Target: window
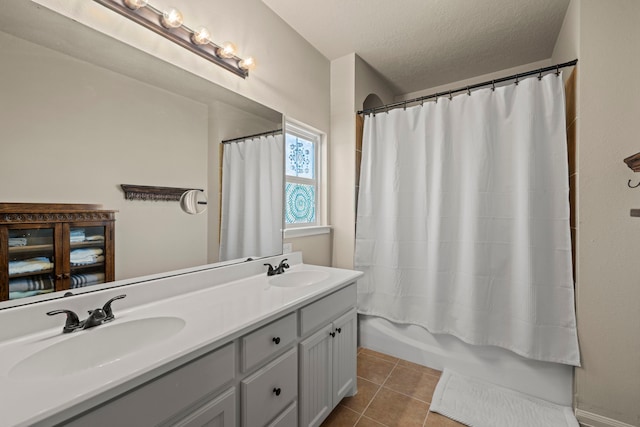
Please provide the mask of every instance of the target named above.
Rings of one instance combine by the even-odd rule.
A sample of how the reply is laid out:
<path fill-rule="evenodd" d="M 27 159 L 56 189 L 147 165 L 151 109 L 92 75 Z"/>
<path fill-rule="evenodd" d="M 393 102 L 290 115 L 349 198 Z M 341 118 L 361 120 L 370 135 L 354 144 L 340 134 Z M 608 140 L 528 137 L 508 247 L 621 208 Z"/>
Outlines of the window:
<path fill-rule="evenodd" d="M 319 155 L 320 135 L 304 127 L 287 123 L 285 137 L 285 222 L 286 228 L 320 225 L 319 198 Z"/>

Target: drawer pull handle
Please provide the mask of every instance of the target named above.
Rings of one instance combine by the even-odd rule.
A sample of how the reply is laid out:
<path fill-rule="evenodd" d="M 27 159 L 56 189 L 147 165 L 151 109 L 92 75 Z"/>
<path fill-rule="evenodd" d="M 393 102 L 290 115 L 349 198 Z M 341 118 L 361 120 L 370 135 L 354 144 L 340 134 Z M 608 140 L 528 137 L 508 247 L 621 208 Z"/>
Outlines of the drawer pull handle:
<path fill-rule="evenodd" d="M 335 332 L 330 332 L 330 336 L 333 337 L 335 337 L 336 333 L 335 335 Z"/>
<path fill-rule="evenodd" d="M 336 332 L 340 334 L 341 332 L 341 328 L 336 328 Z"/>
<path fill-rule="evenodd" d="M 274 387 L 273 392 L 276 396 L 279 396 L 281 393 L 281 388 L 275 388 Z"/>
<path fill-rule="evenodd" d="M 271 340 L 277 345 L 279 344 L 281 340 L 280 337 L 275 337 Z"/>

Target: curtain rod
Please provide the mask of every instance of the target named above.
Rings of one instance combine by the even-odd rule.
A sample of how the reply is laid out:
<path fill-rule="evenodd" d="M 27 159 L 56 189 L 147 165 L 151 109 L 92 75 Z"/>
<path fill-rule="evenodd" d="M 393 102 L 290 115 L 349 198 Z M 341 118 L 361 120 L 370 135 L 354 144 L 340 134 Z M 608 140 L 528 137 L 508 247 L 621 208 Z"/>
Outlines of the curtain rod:
<path fill-rule="evenodd" d="M 230 143 L 241 141 L 258 137 L 281 133 L 283 129 L 276 129 L 278 130 L 273 130 L 260 133 L 247 136 L 230 139 L 221 141 L 221 143 L 225 144 Z"/>
<path fill-rule="evenodd" d="M 542 78 L 542 73 L 553 71 L 559 76 L 559 70 L 566 67 L 575 66 L 579 60 L 576 59 L 571 61 L 529 71 L 505 77 L 471 85 L 452 90 L 446 91 L 402 101 L 392 103 L 359 111 L 356 113 L 365 115 L 370 114 L 374 114 L 378 111 L 386 111 L 395 108 L 418 102 L 423 102 L 426 100 L 445 96 L 450 97 L 455 93 L 466 92 L 470 93 L 471 89 L 477 89 L 482 87 L 491 86 L 495 88 L 495 84 L 513 80 L 518 80 L 523 77 L 533 76 L 537 74 L 539 78 Z"/>

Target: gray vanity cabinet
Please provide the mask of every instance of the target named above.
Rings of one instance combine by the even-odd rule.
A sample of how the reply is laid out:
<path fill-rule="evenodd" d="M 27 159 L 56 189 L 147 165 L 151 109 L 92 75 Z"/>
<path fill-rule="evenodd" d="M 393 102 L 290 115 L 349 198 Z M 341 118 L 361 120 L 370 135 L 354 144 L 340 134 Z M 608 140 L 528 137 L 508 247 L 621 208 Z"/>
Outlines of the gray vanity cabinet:
<path fill-rule="evenodd" d="M 262 326 L 242 332 L 240 336 L 230 337 L 227 344 L 154 378 L 151 374 L 149 379 L 131 390 L 108 391 L 113 398 L 92 407 L 91 402 L 84 402 L 87 411 L 58 425 L 81 427 L 143 426 L 216 427 L 281 427 L 318 426 L 345 395 L 353 395 L 356 390 L 356 284 L 351 284 L 300 308 L 284 311 L 281 316 Z M 55 424 L 49 420 L 46 425 Z"/>

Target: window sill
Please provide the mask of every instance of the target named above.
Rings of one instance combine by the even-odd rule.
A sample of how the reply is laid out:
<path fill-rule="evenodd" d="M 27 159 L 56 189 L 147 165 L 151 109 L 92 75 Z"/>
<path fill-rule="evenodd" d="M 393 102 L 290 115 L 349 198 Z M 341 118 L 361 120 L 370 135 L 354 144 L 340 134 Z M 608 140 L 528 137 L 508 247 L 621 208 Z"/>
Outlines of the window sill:
<path fill-rule="evenodd" d="M 308 227 L 289 228 L 284 230 L 284 239 L 291 238 L 304 237 L 324 234 L 328 234 L 331 230 L 331 226 L 312 226 Z"/>

